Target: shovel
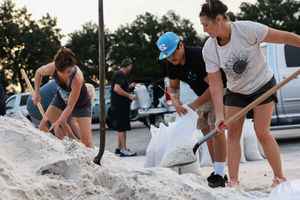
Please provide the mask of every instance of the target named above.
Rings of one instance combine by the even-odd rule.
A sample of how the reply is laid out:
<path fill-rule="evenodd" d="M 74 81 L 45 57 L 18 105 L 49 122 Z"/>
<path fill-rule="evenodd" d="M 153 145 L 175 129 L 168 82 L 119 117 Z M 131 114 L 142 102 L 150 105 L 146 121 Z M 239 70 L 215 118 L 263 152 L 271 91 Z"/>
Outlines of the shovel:
<path fill-rule="evenodd" d="M 300 70 L 297 70 L 292 74 L 285 79 L 280 82 L 276 85 L 274 86 L 254 101 L 231 117 L 224 121 L 225 126 L 239 119 L 245 115 L 248 112 L 261 103 L 273 94 L 278 90 L 280 89 L 290 81 L 293 79 L 297 78 L 298 75 L 300 75 Z M 167 166 L 165 166 L 170 168 L 175 167 L 179 167 L 191 164 L 191 163 L 196 162 L 197 159 L 195 154 L 200 146 L 205 142 L 212 138 L 218 133 L 216 128 L 210 132 L 199 140 L 190 151 L 184 153 L 191 155 L 185 157 L 191 158 L 188 160 L 183 160 L 179 162 L 179 160 L 176 164 L 172 163 L 172 165 Z"/>

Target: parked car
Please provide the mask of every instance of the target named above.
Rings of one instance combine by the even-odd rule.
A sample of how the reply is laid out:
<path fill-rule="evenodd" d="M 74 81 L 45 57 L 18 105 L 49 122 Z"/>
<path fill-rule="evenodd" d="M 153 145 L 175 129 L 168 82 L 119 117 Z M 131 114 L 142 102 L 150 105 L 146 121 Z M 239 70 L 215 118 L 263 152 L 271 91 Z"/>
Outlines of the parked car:
<path fill-rule="evenodd" d="M 294 80 L 293 80 L 281 89 L 278 93 L 278 102 L 275 107 L 275 110 L 273 114 L 272 125 L 272 129 L 276 129 L 299 128 L 300 126 L 300 77 Z M 276 44 L 266 43 L 261 45 L 261 49 L 266 57 L 267 63 L 271 68 L 274 73 L 275 77 L 278 82 L 283 80 L 295 71 L 300 69 L 300 48 L 294 47 L 288 45 L 282 44 Z"/>
<path fill-rule="evenodd" d="M 96 96 L 93 102 L 92 103 L 92 122 L 94 123 L 98 123 L 99 121 L 100 110 L 99 103 L 99 88 L 95 88 Z M 104 97 L 105 101 L 105 112 L 107 115 L 108 110 L 110 106 L 110 104 L 111 86 L 107 85 L 109 86 L 105 86 L 105 93 Z"/>
<path fill-rule="evenodd" d="M 6 114 L 8 115 L 20 112 L 21 113 L 26 117 L 29 118 L 29 115 L 26 106 L 27 100 L 30 95 L 29 93 L 19 93 L 14 95 L 13 95 L 9 97 L 6 101 Z"/>

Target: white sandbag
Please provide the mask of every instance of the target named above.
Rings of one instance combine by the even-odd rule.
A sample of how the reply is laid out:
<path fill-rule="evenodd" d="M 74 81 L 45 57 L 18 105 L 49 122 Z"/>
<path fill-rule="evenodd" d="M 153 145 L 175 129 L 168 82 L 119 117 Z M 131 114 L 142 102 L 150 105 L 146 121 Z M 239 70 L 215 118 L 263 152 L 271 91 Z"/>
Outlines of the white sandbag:
<path fill-rule="evenodd" d="M 263 158 L 260 153 L 258 147 L 258 143 L 254 128 L 253 123 L 251 119 L 245 119 L 244 125 L 243 127 L 244 141 L 244 148 L 246 160 L 251 161 L 253 161 L 262 160 Z"/>
<path fill-rule="evenodd" d="M 138 100 L 134 100 L 133 102 L 132 100 L 130 107 L 131 105 L 130 109 L 132 110 L 136 110 L 140 107 L 139 106 Z"/>
<path fill-rule="evenodd" d="M 269 199 L 272 200 L 299 200 L 300 198 L 300 180 L 295 180 L 293 181 L 287 181 L 283 183 L 280 184 L 273 189 L 269 196 Z"/>
<path fill-rule="evenodd" d="M 168 128 L 168 135 L 169 139 L 167 144 L 167 148 L 160 165 L 163 167 L 170 166 L 170 162 L 174 163 L 189 159 L 192 159 L 189 157 L 184 157 L 191 155 L 183 153 L 179 154 L 173 152 L 180 152 L 181 149 L 189 149 L 191 152 L 194 145 L 197 141 L 195 134 L 200 132 L 196 128 L 198 116 L 197 113 L 187 106 L 184 107 L 188 110 L 188 113 L 181 117 L 177 117 L 175 122 L 171 124 Z M 200 167 L 198 163 L 197 165 L 192 165 L 195 166 L 192 170 L 188 170 L 189 173 L 198 172 Z M 198 161 L 198 157 L 194 155 L 196 162 Z"/>
<path fill-rule="evenodd" d="M 137 98 L 138 103 L 140 108 L 145 109 L 147 109 L 151 107 L 151 99 L 148 91 L 145 85 L 139 84 L 137 84 L 135 88 L 134 92 Z"/>
<path fill-rule="evenodd" d="M 155 167 L 155 162 L 156 146 L 158 143 L 158 139 L 159 129 L 152 125 L 150 127 L 151 139 L 147 147 L 146 152 L 146 156 L 145 160 L 144 167 Z"/>
<path fill-rule="evenodd" d="M 179 168 L 178 167 L 178 172 L 182 174 L 191 173 L 201 175 L 199 168 L 199 160 L 197 160 L 197 161 L 191 164 L 183 166 Z M 193 140 L 198 141 L 198 139 L 202 134 L 202 132 L 201 131 L 196 129 L 193 134 Z M 199 158 L 199 149 L 196 153 L 196 157 Z"/>
<path fill-rule="evenodd" d="M 169 140 L 167 128 L 162 122 L 159 127 L 160 128 L 157 128 L 153 126 L 150 127 L 151 135 L 152 136 L 147 148 L 146 152 L 146 156 L 145 160 L 144 167 L 155 167 L 159 166 L 160 163 L 165 152 L 168 140 Z"/>
<path fill-rule="evenodd" d="M 175 122 L 176 118 L 176 114 L 174 113 L 170 113 L 168 114 L 164 114 L 164 120 L 167 124 Z"/>

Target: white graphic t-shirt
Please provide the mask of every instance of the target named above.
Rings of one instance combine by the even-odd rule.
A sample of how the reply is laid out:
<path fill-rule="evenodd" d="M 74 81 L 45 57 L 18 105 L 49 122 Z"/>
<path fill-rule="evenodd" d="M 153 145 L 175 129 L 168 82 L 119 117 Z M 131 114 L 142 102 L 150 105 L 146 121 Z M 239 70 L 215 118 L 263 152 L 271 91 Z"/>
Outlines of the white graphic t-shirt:
<path fill-rule="evenodd" d="M 206 66 L 206 72 L 211 73 L 217 72 L 221 67 L 224 71 L 227 78 L 227 88 L 233 92 L 248 95 L 253 93 L 259 89 L 273 77 L 273 73 L 267 65 L 263 54 L 260 48 L 260 44 L 264 39 L 268 32 L 268 27 L 259 23 L 248 21 L 239 21 L 231 23 L 231 37 L 230 42 L 223 46 L 218 45 L 216 38 L 209 38 L 205 44 L 203 50 L 203 55 Z"/>

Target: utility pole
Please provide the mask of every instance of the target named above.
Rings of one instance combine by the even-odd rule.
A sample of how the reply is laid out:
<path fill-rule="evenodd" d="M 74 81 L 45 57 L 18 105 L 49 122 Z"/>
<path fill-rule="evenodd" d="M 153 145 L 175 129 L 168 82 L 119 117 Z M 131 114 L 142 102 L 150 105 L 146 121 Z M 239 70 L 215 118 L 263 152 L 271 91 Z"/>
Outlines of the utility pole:
<path fill-rule="evenodd" d="M 104 39 L 104 29 L 103 4 L 103 0 L 98 0 L 98 13 L 99 17 L 98 28 L 98 33 L 99 53 L 99 82 L 100 80 L 99 87 L 99 94 L 100 120 L 100 142 L 98 155 L 95 157 L 94 162 L 99 165 L 101 165 L 101 160 L 105 150 L 106 133 L 105 126 L 105 102 L 104 98 L 105 94 L 104 95 L 105 73 L 105 60 Z"/>

